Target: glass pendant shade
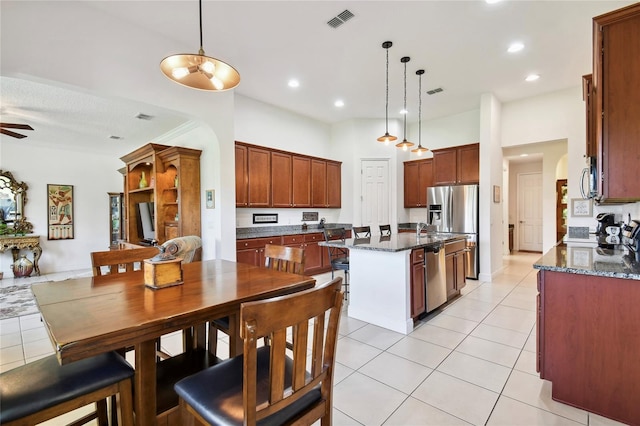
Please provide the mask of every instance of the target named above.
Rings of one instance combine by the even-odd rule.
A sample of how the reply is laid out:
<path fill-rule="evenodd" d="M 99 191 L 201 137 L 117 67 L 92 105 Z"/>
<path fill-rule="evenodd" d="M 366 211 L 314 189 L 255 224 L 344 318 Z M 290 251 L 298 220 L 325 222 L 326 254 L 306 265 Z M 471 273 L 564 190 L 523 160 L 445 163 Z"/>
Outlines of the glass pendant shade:
<path fill-rule="evenodd" d="M 403 110 L 405 111 L 404 118 L 404 134 L 403 141 L 397 144 L 396 143 L 396 147 L 401 148 L 405 151 L 410 147 L 414 146 L 414 143 L 407 141 L 406 136 L 406 120 L 407 112 L 406 114 L 407 109 L 406 104 L 406 70 L 407 64 L 410 60 L 410 57 L 403 57 L 400 62 L 404 63 L 404 101 Z"/>
<path fill-rule="evenodd" d="M 240 81 L 240 76 L 237 70 L 228 64 L 220 60 L 205 55 L 202 45 L 202 0 L 199 1 L 200 19 L 200 48 L 197 54 L 178 54 L 169 56 L 163 59 L 160 64 L 160 68 L 164 75 L 173 81 L 184 86 L 196 89 L 210 91 L 223 91 L 231 89 L 237 86 Z"/>
<path fill-rule="evenodd" d="M 421 69 L 416 71 L 416 73 L 419 77 L 419 134 L 419 143 L 417 147 L 410 152 L 415 153 L 419 156 L 421 156 L 429 150 L 426 148 L 422 147 L 421 142 L 421 123 L 422 119 L 421 108 L 421 82 L 422 76 L 425 71 Z"/>
<path fill-rule="evenodd" d="M 382 44 L 382 46 L 386 51 L 386 81 L 385 88 L 386 86 L 385 117 L 385 134 L 377 139 L 377 141 L 385 143 L 386 146 L 391 142 L 397 140 L 397 137 L 389 134 L 388 129 L 388 107 L 389 89 L 388 80 L 389 58 L 389 54 L 388 49 L 392 46 L 392 42 L 387 41 Z"/>

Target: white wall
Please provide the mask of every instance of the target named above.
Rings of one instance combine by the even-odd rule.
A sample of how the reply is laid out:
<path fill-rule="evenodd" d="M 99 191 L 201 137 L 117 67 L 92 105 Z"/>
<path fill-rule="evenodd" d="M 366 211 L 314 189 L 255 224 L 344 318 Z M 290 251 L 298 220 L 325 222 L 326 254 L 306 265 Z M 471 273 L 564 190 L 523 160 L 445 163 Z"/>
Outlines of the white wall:
<path fill-rule="evenodd" d="M 89 252 L 108 249 L 110 240 L 109 231 L 109 205 L 108 192 L 123 192 L 123 177 L 117 170 L 124 166 L 118 157 L 112 156 L 95 155 L 89 152 L 62 151 L 54 148 L 25 149 L 24 140 L 10 140 L 2 141 L 0 152 L 0 169 L 11 171 L 16 179 L 28 184 L 27 201 L 25 208 L 26 219 L 33 224 L 35 234 L 40 235 L 40 242 L 43 252 L 39 265 L 42 274 L 58 271 L 90 268 Z M 47 241 L 47 184 L 64 184 L 73 185 L 74 239 Z M 0 256 L 0 268 L 7 276 L 11 276 L 12 255 L 8 252 Z M 30 252 L 28 257 L 32 259 Z"/>

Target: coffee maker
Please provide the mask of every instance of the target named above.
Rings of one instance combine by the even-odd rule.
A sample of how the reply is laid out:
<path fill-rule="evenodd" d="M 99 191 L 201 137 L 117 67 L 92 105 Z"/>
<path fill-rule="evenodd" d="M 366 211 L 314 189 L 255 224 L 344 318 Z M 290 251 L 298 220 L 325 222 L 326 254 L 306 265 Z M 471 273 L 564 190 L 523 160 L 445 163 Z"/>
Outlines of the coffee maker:
<path fill-rule="evenodd" d="M 615 220 L 614 213 L 600 213 L 595 217 L 598 223 L 596 228 L 596 232 L 595 232 L 597 236 L 607 236 L 607 227 L 611 226 L 615 226 Z"/>

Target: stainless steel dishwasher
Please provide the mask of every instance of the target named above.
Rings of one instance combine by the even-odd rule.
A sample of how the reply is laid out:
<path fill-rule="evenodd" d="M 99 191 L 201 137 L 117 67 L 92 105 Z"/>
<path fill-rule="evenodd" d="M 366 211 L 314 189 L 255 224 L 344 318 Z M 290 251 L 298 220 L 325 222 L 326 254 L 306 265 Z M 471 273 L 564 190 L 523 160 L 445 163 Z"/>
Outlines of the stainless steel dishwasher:
<path fill-rule="evenodd" d="M 446 276 L 445 263 L 445 252 L 443 244 L 425 248 L 426 280 L 426 312 L 430 312 L 443 304 L 447 301 Z"/>

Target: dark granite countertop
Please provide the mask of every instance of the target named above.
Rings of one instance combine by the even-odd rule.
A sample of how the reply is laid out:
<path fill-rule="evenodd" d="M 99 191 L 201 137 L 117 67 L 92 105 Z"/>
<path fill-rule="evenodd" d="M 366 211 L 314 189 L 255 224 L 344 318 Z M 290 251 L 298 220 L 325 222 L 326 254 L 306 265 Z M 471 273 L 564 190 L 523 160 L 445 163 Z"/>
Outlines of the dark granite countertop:
<path fill-rule="evenodd" d="M 238 240 L 256 238 L 264 238 L 288 235 L 308 234 L 322 232 L 324 228 L 340 228 L 351 229 L 353 224 L 329 223 L 330 224 L 325 224 L 323 228 L 319 228 L 318 225 L 308 225 L 307 229 L 303 230 L 301 225 L 268 226 L 257 227 L 237 228 L 236 231 L 236 239 Z"/>
<path fill-rule="evenodd" d="M 466 239 L 464 235 L 454 234 L 424 234 L 418 239 L 415 233 L 399 233 L 388 236 L 384 236 L 376 235 L 369 238 L 348 239 L 343 243 L 340 241 L 320 242 L 319 244 L 324 246 L 341 247 L 352 249 L 393 252 L 404 251 L 425 247 L 442 247 L 446 242 L 450 242 L 462 239 Z"/>
<path fill-rule="evenodd" d="M 560 242 L 546 253 L 533 265 L 535 269 L 576 274 L 593 275 L 607 277 L 640 280 L 640 253 L 637 254 L 622 245 L 616 245 L 614 249 L 597 247 L 597 245 L 572 242 Z"/>

